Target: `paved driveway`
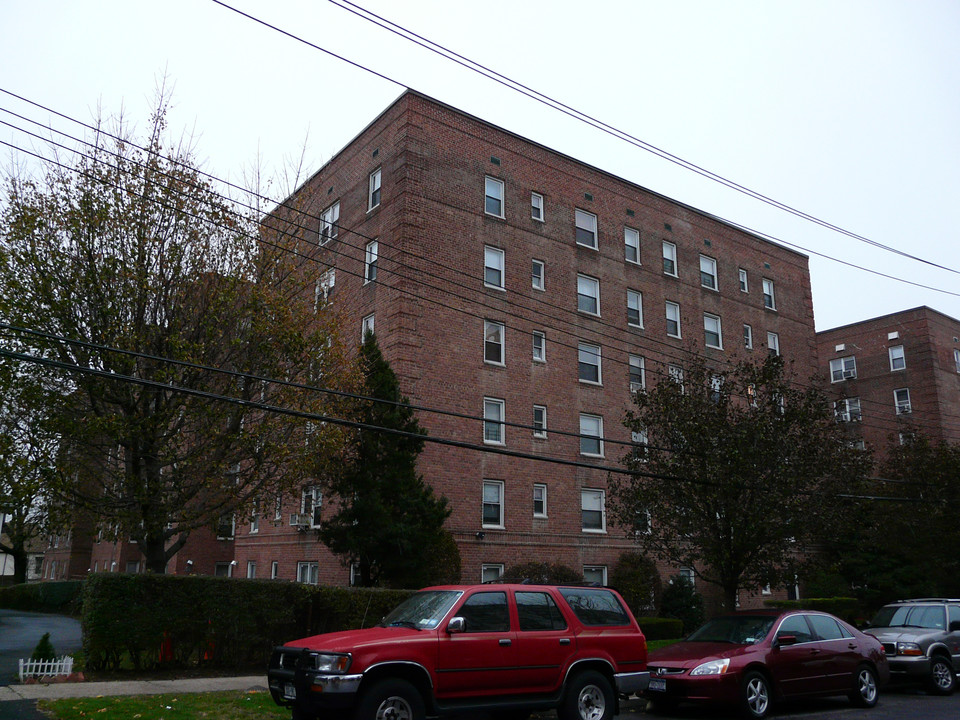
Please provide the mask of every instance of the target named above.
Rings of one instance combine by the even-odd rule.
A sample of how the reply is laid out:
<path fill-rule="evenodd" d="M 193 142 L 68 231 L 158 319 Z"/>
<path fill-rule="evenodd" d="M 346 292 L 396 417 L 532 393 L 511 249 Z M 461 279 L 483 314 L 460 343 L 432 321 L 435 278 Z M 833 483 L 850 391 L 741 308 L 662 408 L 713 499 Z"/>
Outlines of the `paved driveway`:
<path fill-rule="evenodd" d="M 19 658 L 28 658 L 44 633 L 49 632 L 51 641 L 58 655 L 71 654 L 79 650 L 82 646 L 81 628 L 78 620 L 64 616 L 0 609 L 0 685 L 7 685 L 18 682 Z"/>

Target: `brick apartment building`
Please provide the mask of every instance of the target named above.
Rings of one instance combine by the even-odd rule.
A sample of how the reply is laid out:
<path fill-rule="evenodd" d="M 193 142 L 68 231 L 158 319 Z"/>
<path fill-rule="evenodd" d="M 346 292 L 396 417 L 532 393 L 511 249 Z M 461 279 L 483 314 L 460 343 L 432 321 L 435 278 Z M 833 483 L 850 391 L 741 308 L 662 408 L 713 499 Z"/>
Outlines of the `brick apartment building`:
<path fill-rule="evenodd" d="M 717 218 L 408 90 L 288 199 L 286 215 L 315 254 L 317 302 L 332 302 L 344 314 L 346 331 L 359 345 L 364 329 L 372 329 L 411 403 L 476 418 L 419 412 L 419 421 L 432 436 L 522 455 L 516 457 L 428 443 L 418 463 L 422 475 L 454 508 L 447 525 L 459 545 L 464 582 L 486 580 L 521 561 L 561 562 L 603 582 L 622 553 L 636 550 L 629 536 L 607 517 L 607 469 L 618 464 L 632 438 L 621 422 L 633 389 L 679 370 L 692 351 L 720 364 L 751 353 L 780 352 L 800 369 L 818 366 L 807 257 L 733 227 Z M 308 485 L 299 497 L 284 498 L 250 524 L 238 524 L 235 546 L 238 574 L 345 585 L 351 574 L 320 543 L 314 530 L 327 508 L 318 490 Z M 573 467 L 544 461 L 553 457 L 583 464 Z"/>
<path fill-rule="evenodd" d="M 872 450 L 882 459 L 891 443 L 897 443 L 901 433 L 919 430 L 935 441 L 960 442 L 960 321 L 927 307 L 918 307 L 817 333 L 820 362 L 830 381 L 829 388 L 834 400 L 838 420 L 849 424 L 851 440 Z"/>

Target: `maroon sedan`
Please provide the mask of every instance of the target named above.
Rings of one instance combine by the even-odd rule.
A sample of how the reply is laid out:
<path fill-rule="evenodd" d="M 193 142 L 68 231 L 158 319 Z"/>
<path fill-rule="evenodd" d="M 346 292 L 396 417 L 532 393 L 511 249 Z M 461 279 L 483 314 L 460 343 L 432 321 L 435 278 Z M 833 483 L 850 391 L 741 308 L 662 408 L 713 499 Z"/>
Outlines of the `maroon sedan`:
<path fill-rule="evenodd" d="M 739 706 L 747 718 L 764 718 L 774 702 L 785 698 L 818 695 L 847 695 L 854 704 L 869 708 L 877 704 L 878 690 L 889 680 L 889 668 L 880 643 L 833 616 L 822 612 L 759 610 L 741 612 L 712 619 L 683 641 L 649 653 L 650 680 L 645 695 L 654 705 L 666 708 L 683 701 L 725 703 Z"/>

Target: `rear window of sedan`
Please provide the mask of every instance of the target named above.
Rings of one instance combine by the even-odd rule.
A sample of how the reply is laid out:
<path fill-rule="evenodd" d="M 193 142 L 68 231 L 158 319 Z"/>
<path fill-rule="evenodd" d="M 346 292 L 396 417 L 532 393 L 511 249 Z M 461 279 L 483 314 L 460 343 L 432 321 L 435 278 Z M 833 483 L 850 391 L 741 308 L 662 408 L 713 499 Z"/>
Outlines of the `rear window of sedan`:
<path fill-rule="evenodd" d="M 561 588 L 560 592 L 567 604 L 582 623 L 589 626 L 621 626 L 630 624 L 629 616 L 614 594 L 606 590 L 585 588 Z"/>

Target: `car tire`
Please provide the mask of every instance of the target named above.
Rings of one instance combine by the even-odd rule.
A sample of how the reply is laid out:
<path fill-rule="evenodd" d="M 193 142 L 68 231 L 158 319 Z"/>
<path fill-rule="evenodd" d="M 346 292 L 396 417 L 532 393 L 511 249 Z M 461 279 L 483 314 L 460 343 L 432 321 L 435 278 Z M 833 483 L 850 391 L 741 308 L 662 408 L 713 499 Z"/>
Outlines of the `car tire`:
<path fill-rule="evenodd" d="M 611 720 L 615 712 L 615 697 L 610 683 L 601 673 L 594 671 L 587 671 L 577 674 L 572 678 L 566 690 L 563 700 L 557 710 L 559 720 Z"/>
<path fill-rule="evenodd" d="M 309 713 L 297 707 L 293 707 L 291 715 L 292 720 L 316 720 L 317 716 L 313 713 Z"/>
<path fill-rule="evenodd" d="M 355 720 L 424 720 L 425 714 L 423 698 L 413 685 L 403 679 L 385 679 L 379 681 L 363 692 L 354 714 Z"/>
<path fill-rule="evenodd" d="M 877 704 L 879 695 L 878 683 L 876 674 L 873 668 L 868 665 L 862 665 L 857 668 L 853 678 L 853 686 L 849 694 L 849 698 L 852 704 L 858 707 L 867 708 L 872 708 Z"/>
<path fill-rule="evenodd" d="M 741 685 L 741 694 L 740 707 L 744 717 L 757 719 L 766 717 L 772 706 L 772 695 L 770 683 L 766 676 L 758 671 L 751 671 L 745 675 Z"/>
<path fill-rule="evenodd" d="M 956 677 L 954 669 L 950 661 L 946 658 L 937 654 L 931 660 L 930 674 L 928 680 L 928 689 L 932 694 L 941 695 L 949 695 L 954 692 L 956 685 Z"/>

